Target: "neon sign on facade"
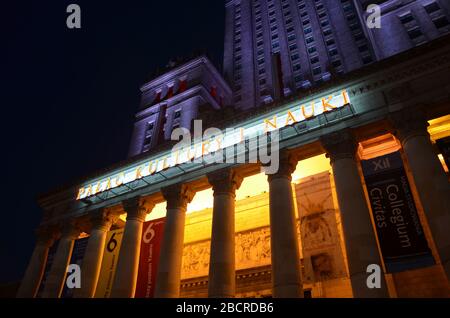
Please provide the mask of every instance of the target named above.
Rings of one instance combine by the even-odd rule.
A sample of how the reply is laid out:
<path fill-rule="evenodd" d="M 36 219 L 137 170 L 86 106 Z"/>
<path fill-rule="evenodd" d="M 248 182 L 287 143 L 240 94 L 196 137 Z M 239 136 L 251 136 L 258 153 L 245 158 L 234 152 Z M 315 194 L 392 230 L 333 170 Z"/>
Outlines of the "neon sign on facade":
<path fill-rule="evenodd" d="M 329 96 L 314 100 L 306 104 L 296 103 L 289 106 L 289 108 L 274 114 L 268 118 L 252 121 L 245 123 L 239 128 L 233 128 L 227 129 L 224 135 L 214 140 L 203 140 L 184 150 L 179 150 L 166 153 L 134 165 L 119 172 L 81 187 L 78 192 L 77 200 L 83 199 L 118 187 L 182 164 L 187 163 L 205 156 L 218 150 L 226 148 L 256 137 L 315 117 L 321 114 L 329 112 L 346 106 L 350 104 L 350 99 L 346 89 Z"/>

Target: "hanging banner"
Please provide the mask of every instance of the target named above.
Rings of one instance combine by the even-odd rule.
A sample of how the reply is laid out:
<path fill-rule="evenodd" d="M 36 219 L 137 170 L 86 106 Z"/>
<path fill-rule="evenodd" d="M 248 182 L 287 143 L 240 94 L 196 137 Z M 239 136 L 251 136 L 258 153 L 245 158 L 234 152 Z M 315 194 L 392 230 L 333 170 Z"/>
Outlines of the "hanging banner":
<path fill-rule="evenodd" d="M 165 218 L 155 220 L 144 223 L 141 244 L 139 267 L 135 297 L 138 298 L 152 298 L 154 294 L 157 270 L 164 227 L 165 222 Z"/>
<path fill-rule="evenodd" d="M 437 140 L 437 142 L 436 143 L 444 158 L 446 164 L 449 169 L 450 169 L 450 137 L 448 137 L 441 139 Z"/>
<path fill-rule="evenodd" d="M 102 262 L 99 279 L 97 285 L 94 297 L 97 298 L 109 298 L 116 270 L 121 245 L 124 231 L 123 229 L 119 229 L 108 232 Z"/>
<path fill-rule="evenodd" d="M 70 261 L 69 265 L 70 264 L 74 264 L 78 265 L 81 270 L 83 260 L 89 239 L 89 237 L 84 237 L 86 238 L 77 239 L 74 244 Z M 72 298 L 74 293 L 75 289 L 71 289 L 67 287 L 67 284 L 65 280 L 63 290 L 61 296 L 61 298 Z M 67 273 L 66 275 L 66 279 L 67 281 Z"/>
<path fill-rule="evenodd" d="M 45 287 L 46 282 L 52 266 L 54 258 L 56 254 L 57 248 L 59 243 L 58 239 L 49 249 L 43 276 L 39 287 L 38 292 L 36 298 L 41 298 L 42 297 L 42 293 Z"/>
<path fill-rule="evenodd" d="M 434 265 L 435 262 L 428 245 L 417 211 L 400 153 L 396 152 L 391 154 L 373 159 L 362 161 L 362 166 L 379 241 L 387 271 L 391 273 L 403 271 Z"/>

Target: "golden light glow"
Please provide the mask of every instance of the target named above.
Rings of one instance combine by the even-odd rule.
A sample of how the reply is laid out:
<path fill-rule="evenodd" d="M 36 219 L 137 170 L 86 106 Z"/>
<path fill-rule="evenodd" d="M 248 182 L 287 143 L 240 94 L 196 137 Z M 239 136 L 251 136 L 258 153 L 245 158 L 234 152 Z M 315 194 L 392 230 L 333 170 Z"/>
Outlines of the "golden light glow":
<path fill-rule="evenodd" d="M 401 146 L 399 141 L 391 134 L 387 134 L 363 141 L 359 143 L 358 154 L 361 160 L 369 160 L 378 157 L 386 155 L 400 150 Z"/>
<path fill-rule="evenodd" d="M 196 193 L 193 200 L 192 201 L 188 206 L 187 211 L 188 214 L 197 211 L 199 211 L 213 207 L 213 192 L 212 188 L 202 191 Z"/>
<path fill-rule="evenodd" d="M 442 154 L 439 154 L 438 156 L 440 161 L 441 161 L 442 166 L 443 166 L 446 173 L 450 172 L 449 171 L 449 167 L 446 164 L 445 160 Z"/>
<path fill-rule="evenodd" d="M 245 178 L 240 188 L 236 192 L 236 201 L 240 200 L 258 195 L 263 194 L 261 193 L 269 192 L 269 188 L 267 176 L 263 172 L 255 175 Z"/>
<path fill-rule="evenodd" d="M 245 178 L 241 186 L 236 192 L 236 201 L 243 200 L 259 196 L 270 192 L 267 177 L 263 172 L 255 175 Z M 331 169 L 329 161 L 324 154 L 301 161 L 293 175 L 293 183 L 308 176 L 317 174 L 324 171 L 328 171 Z M 191 215 L 197 212 L 201 214 L 205 213 L 210 214 L 213 207 L 213 192 L 212 188 L 210 188 L 196 193 L 194 198 L 187 208 L 187 214 Z M 156 205 L 151 212 L 147 215 L 146 220 L 147 221 L 158 219 L 166 216 L 166 202 L 163 202 Z M 126 221 L 126 212 L 119 217 L 124 221 Z M 188 215 L 187 221 L 190 217 Z"/>
<path fill-rule="evenodd" d="M 81 239 L 89 237 L 89 234 L 85 232 L 84 232 L 80 233 L 80 234 L 78 238 L 79 239 Z"/>
<path fill-rule="evenodd" d="M 428 122 L 430 126 L 428 127 L 428 131 L 430 134 L 433 141 L 444 138 L 450 136 L 450 115 L 447 115 L 442 117 L 431 120 Z"/>
<path fill-rule="evenodd" d="M 163 202 L 156 205 L 155 206 L 151 212 L 152 213 L 147 214 L 145 221 L 148 222 L 146 221 L 154 220 L 162 218 L 166 216 L 166 202 Z M 128 214 L 124 213 L 119 216 L 119 217 L 122 221 L 126 222 L 127 215 Z"/>
<path fill-rule="evenodd" d="M 306 177 L 317 174 L 322 172 L 331 170 L 330 160 L 324 154 L 318 156 L 309 158 L 305 160 L 299 162 L 295 171 L 292 176 L 293 181 L 294 183 Z"/>
<path fill-rule="evenodd" d="M 166 202 L 161 202 L 163 203 L 156 204 L 151 213 L 147 214 L 145 222 L 149 221 L 154 220 L 162 218 L 166 216 L 167 208 L 166 210 L 167 206 Z"/>

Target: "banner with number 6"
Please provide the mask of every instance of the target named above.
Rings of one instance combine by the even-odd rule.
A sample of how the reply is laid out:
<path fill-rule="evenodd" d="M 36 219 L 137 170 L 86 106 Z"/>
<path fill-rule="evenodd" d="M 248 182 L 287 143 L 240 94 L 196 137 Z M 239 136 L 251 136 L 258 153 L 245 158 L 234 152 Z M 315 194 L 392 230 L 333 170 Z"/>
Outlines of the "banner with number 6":
<path fill-rule="evenodd" d="M 117 265 L 124 229 L 119 229 L 108 232 L 105 246 L 99 278 L 94 298 L 109 298 L 110 296 L 112 286 Z"/>
<path fill-rule="evenodd" d="M 156 280 L 157 268 L 159 260 L 160 251 L 163 232 L 164 230 L 165 218 L 154 220 L 144 223 L 141 244 L 139 267 L 135 297 L 138 298 L 153 298 Z"/>

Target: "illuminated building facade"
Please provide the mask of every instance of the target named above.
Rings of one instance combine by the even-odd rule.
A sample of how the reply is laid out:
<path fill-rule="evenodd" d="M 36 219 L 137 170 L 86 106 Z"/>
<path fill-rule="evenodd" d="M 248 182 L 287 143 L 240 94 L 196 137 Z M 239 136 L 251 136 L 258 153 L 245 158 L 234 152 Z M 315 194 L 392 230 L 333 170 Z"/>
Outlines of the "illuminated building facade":
<path fill-rule="evenodd" d="M 437 38 L 450 32 L 450 21 L 449 17 L 450 5 L 448 1 L 435 0 L 395 1 L 385 1 L 387 0 L 373 1 L 362 0 L 358 2 L 363 13 L 370 3 L 378 3 L 381 8 L 381 25 L 387 27 L 382 27 L 378 29 L 365 28 L 370 40 L 373 44 L 373 48 L 377 59 L 382 59 L 404 51 Z M 363 19 L 367 18 L 367 14 L 363 14 Z"/>
<path fill-rule="evenodd" d="M 19 297 L 401 297 L 446 297 L 450 295 L 450 188 L 448 167 L 450 163 L 450 48 L 447 36 L 335 78 L 306 92 L 294 93 L 264 107 L 241 107 L 232 103 L 231 91 L 206 58 L 201 57 L 178 67 L 142 87 L 143 101 L 136 122 L 129 159 L 68 187 L 42 196 L 39 201 L 45 215 L 36 233 L 38 240 L 18 293 Z M 211 164 L 204 162 L 188 162 L 191 156 L 172 152 L 173 143 L 161 143 L 178 124 L 192 130 L 192 119 L 204 119 L 204 127 L 235 128 L 244 135 L 249 132 L 259 135 L 279 131 L 279 168 L 275 174 L 263 174 L 260 162 Z M 79 264 L 81 268 L 81 289 L 69 290 L 65 283 L 68 264 Z M 373 264 L 381 266 L 381 288 L 370 289 L 367 285 L 367 268 Z M 208 154 L 206 142 L 202 141 L 192 156 L 202 157 Z M 242 139 L 231 139 L 223 148 L 237 150 Z M 150 122 L 155 122 L 155 135 L 147 129 Z M 162 136 L 147 142 L 147 136 Z M 253 110 L 238 112 L 234 109 Z"/>
<path fill-rule="evenodd" d="M 234 89 L 234 104 L 243 110 L 268 104 L 282 96 L 296 95 L 340 75 L 409 49 L 437 38 L 450 31 L 449 17 L 450 7 L 448 1 L 434 0 L 395 1 L 387 0 L 374 1 L 354 0 L 226 0 L 226 21 L 224 55 L 224 75 Z M 367 6 L 374 3 L 381 6 L 381 28 L 368 28 L 365 23 L 368 19 Z"/>
<path fill-rule="evenodd" d="M 330 80 L 332 75 L 341 74 L 361 67 L 374 61 L 375 59 L 371 45 L 366 36 L 356 8 L 352 1 L 308 1 L 286 0 L 282 1 L 248 0 L 239 1 L 229 0 L 226 4 L 226 18 L 224 64 L 225 77 L 234 85 L 234 101 L 237 106 L 244 109 L 264 105 L 283 96 L 296 95 L 298 91 L 306 90 L 316 85 Z M 345 13 L 354 15 L 352 19 L 346 19 Z"/>

